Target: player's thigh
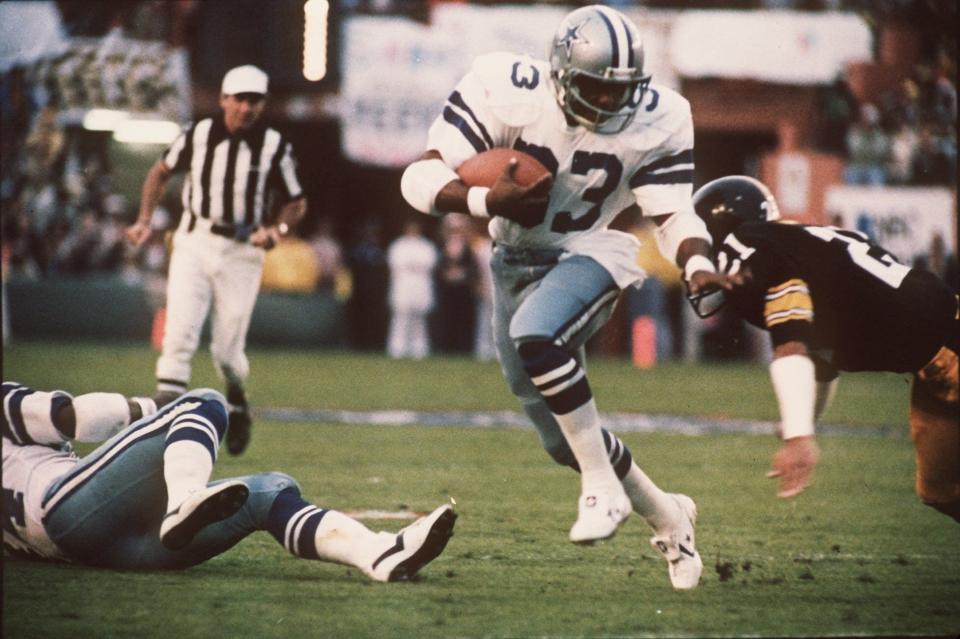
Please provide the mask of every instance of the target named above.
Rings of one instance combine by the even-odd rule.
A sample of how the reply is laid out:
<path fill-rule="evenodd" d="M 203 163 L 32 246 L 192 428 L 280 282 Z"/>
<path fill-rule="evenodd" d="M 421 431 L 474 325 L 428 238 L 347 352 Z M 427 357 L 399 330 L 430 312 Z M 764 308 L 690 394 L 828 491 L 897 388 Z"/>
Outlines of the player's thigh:
<path fill-rule="evenodd" d="M 538 287 L 525 298 L 514 313 L 510 323 L 509 334 L 513 341 L 522 341 L 531 337 L 546 338 L 570 349 L 578 349 L 610 318 L 619 290 L 609 273 L 597 262 L 590 257 L 576 256 L 561 261 L 542 278 Z"/>
<path fill-rule="evenodd" d="M 115 567 L 136 567 L 142 538 L 149 533 L 156 534 L 165 511 L 166 497 L 162 460 L 166 429 L 150 429 L 147 421 L 144 428 L 125 431 L 127 436 L 100 448 L 48 492 L 44 525 L 52 540 L 71 558 L 87 564 Z"/>
<path fill-rule="evenodd" d="M 249 318 L 252 313 L 258 295 L 264 260 L 263 251 L 251 245 L 238 244 L 224 255 L 224 267 L 214 280 L 214 296 L 217 316 L 226 323 Z"/>
<path fill-rule="evenodd" d="M 207 271 L 207 263 L 208 257 L 199 237 L 178 233 L 174 237 L 174 242 L 168 275 L 167 292 L 167 301 L 168 311 L 192 310 L 205 316 L 213 294 L 211 279 Z"/>

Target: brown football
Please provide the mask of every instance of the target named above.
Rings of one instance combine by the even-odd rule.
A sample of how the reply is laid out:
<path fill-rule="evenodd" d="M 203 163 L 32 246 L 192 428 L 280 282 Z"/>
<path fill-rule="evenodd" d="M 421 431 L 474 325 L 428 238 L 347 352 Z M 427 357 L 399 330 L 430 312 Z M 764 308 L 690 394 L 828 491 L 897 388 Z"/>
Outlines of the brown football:
<path fill-rule="evenodd" d="M 467 159 L 456 171 L 461 180 L 469 186 L 480 186 L 491 187 L 507 166 L 511 158 L 516 158 L 518 163 L 515 175 L 516 181 L 524 187 L 534 183 L 544 175 L 549 175 L 549 171 L 535 158 L 528 154 L 517 150 L 506 148 L 494 148 Z"/>

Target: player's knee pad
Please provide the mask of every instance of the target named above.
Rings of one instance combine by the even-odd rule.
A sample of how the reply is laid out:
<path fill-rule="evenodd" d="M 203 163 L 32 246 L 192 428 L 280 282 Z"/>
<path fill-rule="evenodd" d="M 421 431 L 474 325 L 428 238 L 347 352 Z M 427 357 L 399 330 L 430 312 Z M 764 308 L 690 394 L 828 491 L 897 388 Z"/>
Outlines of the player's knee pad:
<path fill-rule="evenodd" d="M 194 399 L 199 399 L 208 402 L 218 402 L 226 408 L 226 400 L 221 392 L 210 388 L 198 388 L 185 393 L 177 398 L 173 403 L 178 403 L 185 400 Z"/>
<path fill-rule="evenodd" d="M 190 433 L 190 426 L 194 425 L 202 429 L 208 429 L 212 427 L 215 431 L 218 443 L 224 439 L 228 424 L 225 400 L 220 392 L 210 389 L 198 389 L 185 394 L 166 406 L 160 414 L 177 414 L 171 424 L 167 439 L 168 443 L 180 439 L 198 439 L 198 441 L 205 441 L 204 437 L 197 437 Z"/>
<path fill-rule="evenodd" d="M 249 509 L 254 513 L 257 520 L 262 522 L 266 520 L 278 496 L 285 491 L 289 491 L 299 497 L 301 489 L 297 481 L 291 476 L 281 472 L 274 471 L 261 473 L 241 478 L 250 490 L 245 508 Z"/>

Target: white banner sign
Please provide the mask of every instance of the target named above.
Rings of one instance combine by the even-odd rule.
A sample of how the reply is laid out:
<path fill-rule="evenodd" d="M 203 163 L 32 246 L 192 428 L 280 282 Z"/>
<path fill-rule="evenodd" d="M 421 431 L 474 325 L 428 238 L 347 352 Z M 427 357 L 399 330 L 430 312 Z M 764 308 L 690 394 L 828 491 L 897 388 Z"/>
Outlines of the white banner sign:
<path fill-rule="evenodd" d="M 827 189 L 825 205 L 827 222 L 834 225 L 863 232 L 906 264 L 911 265 L 916 258 L 928 255 L 935 237 L 939 236 L 949 252 L 957 253 L 956 223 L 956 206 L 952 192 L 945 188 L 893 188 L 834 186 Z"/>
<path fill-rule="evenodd" d="M 688 11 L 678 15 L 672 31 L 670 47 L 672 60 L 679 75 L 693 78 L 708 77 L 747 79 L 790 84 L 828 84 L 844 71 L 847 63 L 872 61 L 872 37 L 869 26 L 864 19 L 855 14 L 834 12 L 818 13 L 790 11 Z"/>

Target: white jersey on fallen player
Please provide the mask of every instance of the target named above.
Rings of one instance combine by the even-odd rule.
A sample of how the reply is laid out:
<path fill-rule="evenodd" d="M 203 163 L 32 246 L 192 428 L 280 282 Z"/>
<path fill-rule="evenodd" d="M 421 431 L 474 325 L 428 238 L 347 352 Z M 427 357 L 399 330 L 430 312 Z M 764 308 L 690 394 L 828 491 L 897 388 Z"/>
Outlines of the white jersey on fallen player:
<path fill-rule="evenodd" d="M 63 554 L 51 540 L 44 529 L 42 500 L 51 484 L 75 467 L 80 460 L 54 425 L 51 417 L 56 403 L 71 396 L 60 391 L 40 392 L 12 383 L 3 383 L 2 450 L 4 504 L 3 539 L 4 549 L 14 554 L 25 554 L 54 559 L 64 559 Z"/>
<path fill-rule="evenodd" d="M 633 122 L 622 133 L 607 135 L 569 124 L 552 91 L 549 64 L 526 56 L 507 53 L 481 55 L 447 100 L 442 112 L 429 129 L 427 148 L 439 151 L 445 163 L 455 169 L 468 158 L 495 147 L 512 147 L 534 156 L 555 174 L 548 209 L 541 223 L 529 229 L 500 216 L 491 219 L 489 232 L 495 242 L 521 247 L 560 247 L 570 254 L 589 255 L 606 268 L 621 288 L 644 277 L 637 264 L 638 242 L 633 236 L 606 228 L 626 208 L 637 203 L 646 217 L 674 213 L 689 207 L 693 183 L 693 123 L 688 101 L 673 90 L 655 85 L 649 87 Z"/>

